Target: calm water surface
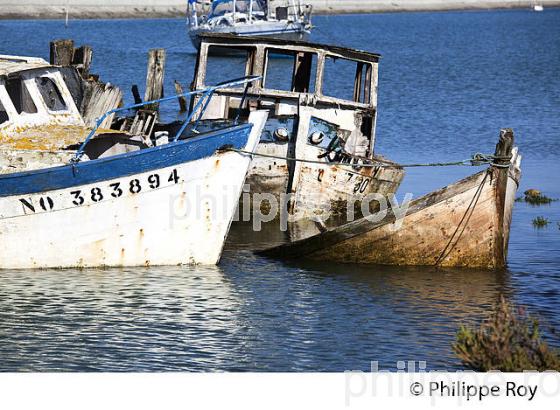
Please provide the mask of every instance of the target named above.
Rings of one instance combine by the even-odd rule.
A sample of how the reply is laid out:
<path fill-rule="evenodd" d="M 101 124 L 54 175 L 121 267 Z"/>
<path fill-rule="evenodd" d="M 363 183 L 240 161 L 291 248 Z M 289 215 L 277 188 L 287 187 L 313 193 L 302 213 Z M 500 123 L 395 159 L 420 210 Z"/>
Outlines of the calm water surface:
<path fill-rule="evenodd" d="M 547 206 L 537 208 L 516 202 L 510 242 L 509 266 L 507 272 L 491 272 L 379 267 L 323 263 L 270 261 L 254 255 L 249 248 L 277 241 L 281 235 L 272 231 L 255 235 L 242 226 L 234 226 L 221 264 L 217 267 L 86 270 L 80 271 L 0 271 L 0 371 L 221 371 L 341 371 L 349 369 L 368 369 L 372 360 L 379 360 L 383 368 L 395 369 L 397 360 L 425 360 L 431 369 L 452 369 L 460 367 L 450 348 L 458 324 L 479 321 L 502 294 L 542 317 L 545 328 L 560 328 L 560 201 Z M 473 152 L 493 152 L 500 127 L 513 127 L 524 158 L 521 190 L 537 187 L 553 198 L 560 198 L 560 10 L 547 9 L 543 14 L 522 11 L 367 15 L 315 17 L 314 40 L 361 48 L 381 53 L 377 151 L 400 162 L 467 159 Z M 66 30 L 62 21 L 0 21 L 0 53 L 48 57 L 48 42 L 55 38 L 69 38 L 94 46 L 94 71 L 128 92 L 132 84 L 144 85 L 147 49 L 157 47 L 168 48 L 166 90 L 172 93 L 175 78 L 188 85 L 192 78 L 195 55 L 186 36 L 183 20 L 106 21 L 72 21 Z M 416 197 L 474 171 L 469 168 L 409 170 L 399 193 L 412 192 Z M 541 215 L 552 221 L 546 229 L 534 230 L 530 220 Z M 560 345 L 557 338 L 547 331 L 553 345 Z"/>

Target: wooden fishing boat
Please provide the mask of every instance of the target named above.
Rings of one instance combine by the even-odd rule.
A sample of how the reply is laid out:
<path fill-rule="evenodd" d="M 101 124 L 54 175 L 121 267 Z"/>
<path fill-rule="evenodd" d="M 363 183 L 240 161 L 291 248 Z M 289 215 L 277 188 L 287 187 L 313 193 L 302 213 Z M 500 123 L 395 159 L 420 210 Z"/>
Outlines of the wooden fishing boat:
<path fill-rule="evenodd" d="M 253 112 L 246 123 L 231 123 L 207 132 L 196 132 L 196 117 L 190 116 L 170 139 L 168 132 L 160 138 L 113 130 L 99 131 L 100 125 L 115 114 L 155 103 L 151 101 L 110 111 L 100 118 L 93 129 L 86 128 L 56 67 L 49 67 L 46 62 L 5 58 L 0 67 L 0 136 L 2 156 L 0 179 L 0 268 L 27 268 L 166 265 L 198 263 L 213 264 L 219 260 L 251 160 L 250 155 L 220 149 L 224 147 L 251 152 L 256 148 L 267 112 Z M 43 84 L 44 78 L 53 79 L 46 84 L 50 92 L 39 92 L 37 86 Z M 253 79 L 242 79 L 230 85 L 243 84 Z M 202 92 L 207 98 L 214 90 L 208 89 Z M 169 97 L 156 102 L 170 101 L 177 97 Z"/>
<path fill-rule="evenodd" d="M 341 47 L 270 38 L 207 34 L 202 37 L 193 82 L 194 89 L 204 88 L 216 81 L 216 72 L 228 71 L 231 76 L 255 75 L 262 78 L 247 88 L 221 88 L 214 93 L 201 122 L 212 124 L 234 119 L 240 111 L 242 119 L 255 110 L 266 110 L 269 114 L 247 180 L 250 195 L 243 195 L 241 206 L 245 209 L 259 206 L 264 214 L 270 211 L 269 202 L 257 200 L 254 195 L 272 194 L 276 203 L 286 207 L 292 222 L 317 217 L 344 215 L 350 204 L 358 203 L 370 193 L 390 194 L 396 191 L 404 175 L 404 169 L 375 153 L 375 133 L 377 113 L 378 54 Z M 237 56 L 228 59 L 215 55 L 217 49 Z M 342 162 L 353 165 L 344 167 L 336 165 Z M 376 164 L 388 164 L 393 166 L 370 166 Z"/>
<path fill-rule="evenodd" d="M 503 268 L 506 264 L 512 210 L 520 178 L 520 157 L 517 147 L 513 147 L 514 138 L 511 129 L 503 129 L 492 162 L 487 169 L 412 201 L 400 223 L 396 224 L 396 214 L 391 208 L 382 220 L 374 222 L 365 217 L 323 232 L 314 236 L 260 252 L 268 257 L 297 258 L 304 257 L 314 259 L 341 262 L 398 265 L 428 265 L 496 269 Z"/>

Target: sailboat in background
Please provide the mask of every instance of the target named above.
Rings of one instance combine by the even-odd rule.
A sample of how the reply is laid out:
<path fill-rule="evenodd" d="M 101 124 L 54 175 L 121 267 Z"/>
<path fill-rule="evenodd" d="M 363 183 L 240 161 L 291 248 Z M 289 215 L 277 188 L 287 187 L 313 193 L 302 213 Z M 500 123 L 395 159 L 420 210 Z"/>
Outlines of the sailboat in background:
<path fill-rule="evenodd" d="M 531 6 L 533 11 L 540 12 L 542 12 L 544 9 L 543 5 L 538 2 L 537 0 L 533 0 Z"/>
<path fill-rule="evenodd" d="M 311 22 L 311 15 L 312 7 L 308 5 L 302 5 L 300 0 L 286 0 L 282 1 L 262 0 L 215 0 L 211 3 L 210 10 L 203 11 L 203 5 L 194 0 L 189 0 L 188 7 L 188 30 L 193 46 L 198 49 L 200 45 L 200 35 L 211 32 L 215 33 L 232 34 L 243 36 L 258 36 L 277 37 L 292 40 L 306 40 L 312 27 Z M 280 5 L 272 8 L 271 3 Z"/>

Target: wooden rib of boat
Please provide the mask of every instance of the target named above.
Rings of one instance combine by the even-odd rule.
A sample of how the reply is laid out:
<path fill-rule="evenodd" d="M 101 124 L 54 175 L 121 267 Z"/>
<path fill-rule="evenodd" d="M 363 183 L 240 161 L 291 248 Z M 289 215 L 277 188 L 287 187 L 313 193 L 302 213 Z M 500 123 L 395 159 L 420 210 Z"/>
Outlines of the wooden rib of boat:
<path fill-rule="evenodd" d="M 380 222 L 372 222 L 367 218 L 362 218 L 311 237 L 262 251 L 261 254 L 271 257 L 297 258 L 302 257 L 340 262 L 398 265 L 430 265 L 495 269 L 503 268 L 506 264 L 512 210 L 520 177 L 520 157 L 517 147 L 513 147 L 514 138 L 512 129 L 502 129 L 496 149 L 494 162 L 487 169 L 417 199 L 411 202 L 399 229 L 395 229 L 395 213 L 390 210 Z"/>

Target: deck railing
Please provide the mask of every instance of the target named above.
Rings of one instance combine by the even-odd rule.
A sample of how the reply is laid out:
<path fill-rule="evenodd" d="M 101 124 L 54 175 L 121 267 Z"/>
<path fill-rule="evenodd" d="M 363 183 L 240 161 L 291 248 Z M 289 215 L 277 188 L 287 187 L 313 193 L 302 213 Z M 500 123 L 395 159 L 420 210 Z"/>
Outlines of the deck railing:
<path fill-rule="evenodd" d="M 96 124 L 81 145 L 72 159 L 71 162 L 75 163 L 79 162 L 84 153 L 85 147 L 94 136 L 99 128 L 106 118 L 113 114 L 143 107 L 149 105 L 162 103 L 177 100 L 184 97 L 202 96 L 196 103 L 191 111 L 172 140 L 173 142 L 177 141 L 187 127 L 192 121 L 194 116 L 198 111 L 198 115 L 194 123 L 193 130 L 195 130 L 207 107 L 215 91 L 224 88 L 229 88 L 241 85 L 245 85 L 245 91 L 240 106 L 240 110 L 243 105 L 248 88 L 251 83 L 261 78 L 261 76 L 256 76 L 253 75 L 223 82 L 213 86 L 209 86 L 200 90 L 196 90 L 159 99 L 130 105 L 123 107 L 113 109 L 108 111 L 100 117 L 96 119 Z M 239 117 L 239 113 L 234 120 L 237 124 Z"/>

